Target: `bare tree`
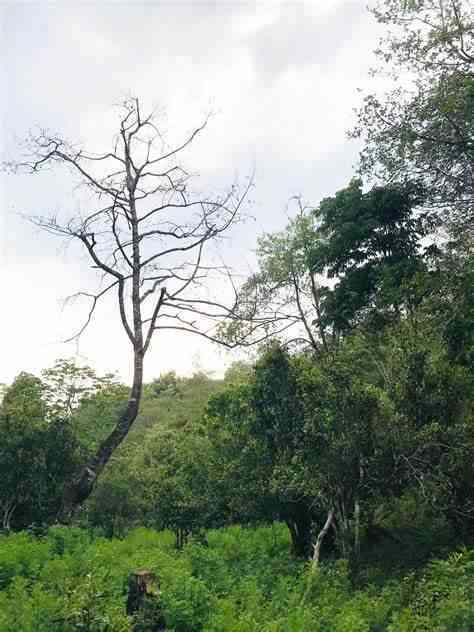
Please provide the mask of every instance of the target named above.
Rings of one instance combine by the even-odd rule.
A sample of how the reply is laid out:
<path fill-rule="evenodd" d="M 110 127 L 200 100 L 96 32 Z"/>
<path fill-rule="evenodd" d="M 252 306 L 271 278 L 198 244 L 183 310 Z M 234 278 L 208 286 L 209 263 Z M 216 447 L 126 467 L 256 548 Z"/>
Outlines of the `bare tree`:
<path fill-rule="evenodd" d="M 100 289 L 96 293 L 80 292 L 76 296 L 90 301 L 90 307 L 84 324 L 72 339 L 81 335 L 91 320 L 99 302 L 110 293 L 115 293 L 121 322 L 133 350 L 133 379 L 129 399 L 113 430 L 103 441 L 95 454 L 81 469 L 79 475 L 66 486 L 64 497 L 64 515 L 70 515 L 92 492 L 95 482 L 116 449 L 127 435 L 138 413 L 142 391 L 144 359 L 156 330 L 175 330 L 192 333 L 232 346 L 218 336 L 218 323 L 222 318 L 232 319 L 236 313 L 236 292 L 228 269 L 205 257 L 209 245 L 229 230 L 241 215 L 242 204 L 251 185 L 251 178 L 242 190 L 234 184 L 226 194 L 211 198 L 200 196 L 191 192 L 192 175 L 177 161 L 205 126 L 207 121 L 195 130 L 178 146 L 170 147 L 165 143 L 152 114 L 143 117 L 137 98 L 125 101 L 112 151 L 101 154 L 89 153 L 72 145 L 60 137 L 43 132 L 29 138 L 29 159 L 15 166 L 38 172 L 57 163 L 68 166 L 90 193 L 91 206 L 86 213 L 61 223 L 56 217 L 33 217 L 34 223 L 48 232 L 80 242 L 101 277 Z M 207 282 L 214 273 L 222 275 L 232 286 L 234 304 L 227 305 L 224 300 L 212 300 L 204 290 Z M 265 325 L 262 321 L 255 321 L 250 329 L 254 340 L 255 329 Z M 246 344 L 242 337 L 237 343 Z"/>

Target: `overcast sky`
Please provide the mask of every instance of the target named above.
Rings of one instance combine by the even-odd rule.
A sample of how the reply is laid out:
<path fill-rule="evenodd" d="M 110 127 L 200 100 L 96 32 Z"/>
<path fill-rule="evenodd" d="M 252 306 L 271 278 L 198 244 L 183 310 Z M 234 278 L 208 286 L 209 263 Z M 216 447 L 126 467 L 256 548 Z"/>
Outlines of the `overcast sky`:
<path fill-rule="evenodd" d="M 357 89 L 368 86 L 368 73 L 379 32 L 362 0 L 320 0 L 284 3 L 277 2 L 198 1 L 106 2 L 2 2 L 1 69 L 2 157 L 15 159 L 19 140 L 33 127 L 48 128 L 93 149 L 110 149 L 116 116 L 113 106 L 128 95 L 139 96 L 145 108 L 159 107 L 166 129 L 177 138 L 193 128 L 210 111 L 214 112 L 208 127 L 193 153 L 193 165 L 207 187 L 221 187 L 256 170 L 249 211 L 255 218 L 239 229 L 225 247 L 225 254 L 245 272 L 253 267 L 257 234 L 282 229 L 288 220 L 287 201 L 296 194 L 312 205 L 349 183 L 357 160 L 358 145 L 345 137 L 354 120 L 353 110 L 361 101 Z M 129 379 L 131 359 L 128 342 L 112 306 L 106 303 L 78 347 L 61 343 L 76 323 L 74 308 L 62 308 L 62 299 L 91 283 L 91 269 L 78 251 L 41 232 L 22 218 L 23 214 L 59 213 L 72 205 L 69 179 L 59 172 L 29 176 L 2 175 L 0 206 L 0 284 L 2 295 L 0 314 L 0 382 L 10 382 L 20 370 L 36 372 L 53 364 L 55 359 L 76 354 L 99 371 L 117 371 L 124 380 Z M 187 375 L 199 367 L 220 373 L 231 357 L 200 339 L 160 333 L 146 359 L 147 380 L 168 369 Z"/>

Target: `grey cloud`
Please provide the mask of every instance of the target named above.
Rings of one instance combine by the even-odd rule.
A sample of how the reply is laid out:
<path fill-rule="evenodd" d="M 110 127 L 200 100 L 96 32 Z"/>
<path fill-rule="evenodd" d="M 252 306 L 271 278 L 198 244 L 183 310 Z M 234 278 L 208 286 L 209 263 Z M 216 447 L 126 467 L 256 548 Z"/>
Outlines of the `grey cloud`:
<path fill-rule="evenodd" d="M 361 3 L 349 1 L 342 4 L 328 14 L 320 17 L 313 15 L 305 3 L 290 3 L 283 6 L 278 20 L 255 33 L 249 41 L 254 57 L 256 67 L 263 76 L 274 77 L 291 67 L 298 67 L 315 64 L 328 67 L 339 50 L 349 45 L 357 37 L 362 21 L 367 18 L 367 13 Z"/>

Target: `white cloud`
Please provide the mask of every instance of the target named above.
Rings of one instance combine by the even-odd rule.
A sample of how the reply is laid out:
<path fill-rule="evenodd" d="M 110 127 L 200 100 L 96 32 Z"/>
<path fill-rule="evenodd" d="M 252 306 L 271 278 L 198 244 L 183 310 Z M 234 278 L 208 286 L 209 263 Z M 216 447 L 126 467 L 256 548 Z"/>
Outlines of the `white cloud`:
<path fill-rule="evenodd" d="M 288 197 L 299 192 L 312 203 L 348 182 L 357 147 L 345 143 L 345 132 L 352 122 L 352 109 L 357 103 L 356 87 L 362 83 L 376 34 L 359 2 L 316 1 L 301 3 L 269 2 L 247 3 L 137 3 L 13 4 L 4 9 L 4 92 L 7 96 L 3 117 L 5 150 L 14 153 L 17 137 L 36 124 L 56 130 L 94 150 L 110 147 L 116 116 L 110 107 L 129 92 L 141 97 L 145 105 L 168 109 L 162 125 L 175 138 L 181 138 L 212 109 L 215 113 L 206 131 L 187 159 L 202 175 L 203 186 L 217 189 L 257 168 L 252 210 L 258 220 L 236 230 L 236 237 L 225 245 L 225 255 L 245 269 L 254 262 L 251 251 L 258 231 L 281 229 L 286 222 L 285 209 Z M 4 265 L 1 270 L 0 287 L 3 294 L 0 381 L 11 380 L 19 370 L 39 370 L 75 349 L 58 345 L 59 338 L 71 332 L 79 313 L 73 310 L 60 311 L 60 301 L 65 295 L 94 283 L 94 274 L 84 256 L 39 232 L 19 217 L 18 212 L 31 214 L 72 211 L 78 201 L 69 195 L 71 179 L 61 172 L 32 177 L 4 178 L 0 221 L 0 243 Z M 129 374 L 129 349 L 112 305 L 104 305 L 88 335 L 81 341 L 80 352 L 99 370 L 119 370 L 125 379 Z M 179 335 L 157 338 L 146 364 L 148 378 L 162 370 L 193 371 L 193 357 L 199 352 L 202 364 L 215 369 L 224 364 L 225 356 L 200 340 Z"/>

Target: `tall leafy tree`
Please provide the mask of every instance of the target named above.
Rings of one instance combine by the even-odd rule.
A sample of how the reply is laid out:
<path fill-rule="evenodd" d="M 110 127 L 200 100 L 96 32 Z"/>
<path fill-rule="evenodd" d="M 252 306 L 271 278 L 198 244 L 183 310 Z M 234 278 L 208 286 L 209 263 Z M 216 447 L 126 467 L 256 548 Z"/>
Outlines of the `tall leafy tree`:
<path fill-rule="evenodd" d="M 49 523 L 57 518 L 62 505 L 62 490 L 68 479 L 77 472 L 80 460 L 91 454 L 113 426 L 114 416 L 124 404 L 127 394 L 111 375 L 99 376 L 89 367 L 78 365 L 74 360 L 60 359 L 50 368 L 43 371 L 40 378 L 27 373 L 20 373 L 6 392 L 0 407 L 0 427 L 3 439 L 0 448 L 0 465 L 2 476 L 0 499 L 4 528 L 24 527 L 34 523 Z"/>
<path fill-rule="evenodd" d="M 431 204 L 442 209 L 443 218 L 448 218 L 465 227 L 472 225 L 474 208 L 474 12 L 470 0 L 382 0 L 373 10 L 376 19 L 387 28 L 387 33 L 377 51 L 378 65 L 374 73 L 390 78 L 397 87 L 385 93 L 375 92 L 367 95 L 359 114 L 359 120 L 353 134 L 364 139 L 365 145 L 361 155 L 362 173 L 380 176 L 384 181 L 421 179 L 425 183 Z"/>
<path fill-rule="evenodd" d="M 252 331 L 252 319 L 245 319 L 245 315 L 251 311 L 248 306 L 252 305 L 258 333 L 263 328 L 268 336 L 282 335 L 299 346 L 308 347 L 317 353 L 327 349 L 331 342 L 331 332 L 327 327 L 324 319 L 323 284 L 313 265 L 314 253 L 319 247 L 321 238 L 316 220 L 309 210 L 300 205 L 298 214 L 283 231 L 262 236 L 258 241 L 258 271 L 247 279 L 240 292 L 240 305 L 245 306 L 239 326 L 234 322 L 228 323 L 223 331 L 230 339 L 236 333 Z"/>

